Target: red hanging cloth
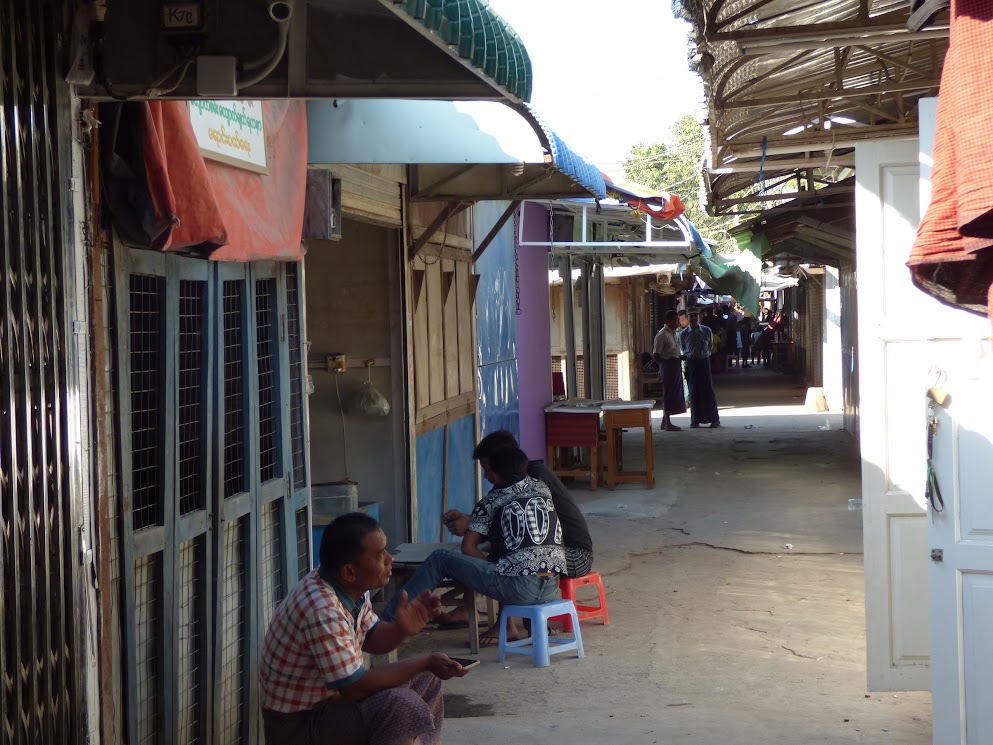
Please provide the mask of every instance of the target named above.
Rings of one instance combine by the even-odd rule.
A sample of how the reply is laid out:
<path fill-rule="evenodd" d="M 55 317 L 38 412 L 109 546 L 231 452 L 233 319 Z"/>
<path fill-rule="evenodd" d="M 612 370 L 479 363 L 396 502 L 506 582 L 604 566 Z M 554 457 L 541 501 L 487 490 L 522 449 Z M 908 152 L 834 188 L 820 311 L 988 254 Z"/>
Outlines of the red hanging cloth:
<path fill-rule="evenodd" d="M 950 47 L 945 59 L 938 106 L 931 202 L 919 228 L 916 242 L 908 262 L 915 286 L 945 302 L 993 318 L 993 76 L 993 4 L 986 0 L 953 0 L 951 10 Z"/>
<path fill-rule="evenodd" d="M 306 105 L 303 101 L 264 101 L 262 106 L 267 156 L 267 175 L 203 158 L 192 127 L 186 101 L 155 101 L 143 103 L 143 146 L 145 170 L 157 221 L 171 224 L 152 245 L 162 251 L 200 250 L 219 261 L 296 260 L 303 258 L 302 231 L 306 184 L 307 152 Z"/>

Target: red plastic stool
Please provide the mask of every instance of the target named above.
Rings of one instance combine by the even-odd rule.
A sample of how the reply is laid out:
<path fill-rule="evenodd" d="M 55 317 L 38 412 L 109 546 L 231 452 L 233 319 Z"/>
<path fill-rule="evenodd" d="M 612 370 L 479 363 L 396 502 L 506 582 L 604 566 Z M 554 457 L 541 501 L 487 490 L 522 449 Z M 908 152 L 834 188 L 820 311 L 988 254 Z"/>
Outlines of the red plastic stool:
<path fill-rule="evenodd" d="M 600 574 L 596 572 L 591 572 L 581 578 L 568 578 L 564 577 L 560 579 L 560 586 L 562 598 L 572 600 L 576 608 L 579 621 L 601 618 L 604 625 L 609 625 L 609 614 L 603 582 Z M 600 601 L 598 606 L 582 605 L 576 600 L 576 592 L 580 587 L 597 586 Z M 563 621 L 563 630 L 570 633 L 573 629 L 573 624 L 571 616 L 559 616 Z"/>

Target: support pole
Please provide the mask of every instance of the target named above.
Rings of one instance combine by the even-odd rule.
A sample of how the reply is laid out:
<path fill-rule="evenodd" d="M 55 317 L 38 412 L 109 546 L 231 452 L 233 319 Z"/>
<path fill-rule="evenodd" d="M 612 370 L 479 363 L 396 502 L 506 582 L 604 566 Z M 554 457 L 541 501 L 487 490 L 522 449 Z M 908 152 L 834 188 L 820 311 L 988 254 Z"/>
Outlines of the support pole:
<path fill-rule="evenodd" d="M 582 261 L 580 281 L 580 307 L 582 315 L 582 346 L 584 362 L 584 383 L 583 398 L 592 399 L 592 379 L 591 370 L 596 366 L 591 364 L 591 327 L 590 294 L 591 266 L 589 261 Z"/>
<path fill-rule="evenodd" d="M 606 398 L 606 345 L 604 317 L 605 313 L 605 293 L 603 264 L 595 260 L 590 263 L 589 286 L 589 313 L 590 317 L 589 354 L 585 366 L 590 384 L 591 398 L 602 400 Z"/>
<path fill-rule="evenodd" d="M 567 397 L 578 397 L 578 383 L 576 351 L 576 340 L 574 310 L 574 287 L 572 277 L 572 257 L 567 255 L 559 257 L 559 271 L 563 281 L 563 313 L 566 356 L 566 391 Z"/>

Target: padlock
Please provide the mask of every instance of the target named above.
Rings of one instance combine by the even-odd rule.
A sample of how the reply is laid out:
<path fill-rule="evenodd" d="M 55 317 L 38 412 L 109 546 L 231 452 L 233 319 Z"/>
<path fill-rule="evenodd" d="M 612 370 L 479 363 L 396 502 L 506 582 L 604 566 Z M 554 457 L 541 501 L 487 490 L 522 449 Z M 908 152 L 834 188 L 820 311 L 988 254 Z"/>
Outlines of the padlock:
<path fill-rule="evenodd" d="M 927 394 L 928 398 L 935 402 L 938 405 L 944 407 L 950 398 L 949 394 L 944 389 L 937 385 L 933 385 L 928 389 Z"/>

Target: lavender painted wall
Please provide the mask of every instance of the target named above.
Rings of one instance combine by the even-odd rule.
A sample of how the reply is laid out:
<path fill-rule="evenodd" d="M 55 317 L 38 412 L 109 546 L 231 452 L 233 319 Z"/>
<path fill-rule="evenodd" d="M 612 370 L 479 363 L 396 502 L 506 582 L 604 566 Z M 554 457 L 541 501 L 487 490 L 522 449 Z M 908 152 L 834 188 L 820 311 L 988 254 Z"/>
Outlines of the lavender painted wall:
<path fill-rule="evenodd" d="M 519 389 L 520 444 L 531 459 L 546 458 L 544 415 L 544 407 L 552 401 L 551 364 L 551 335 L 548 274 L 548 249 L 539 247 L 520 247 L 519 252 L 520 293 L 521 315 L 517 316 L 517 346 Z M 524 241 L 546 241 L 550 240 L 548 211 L 542 204 L 524 203 Z"/>

